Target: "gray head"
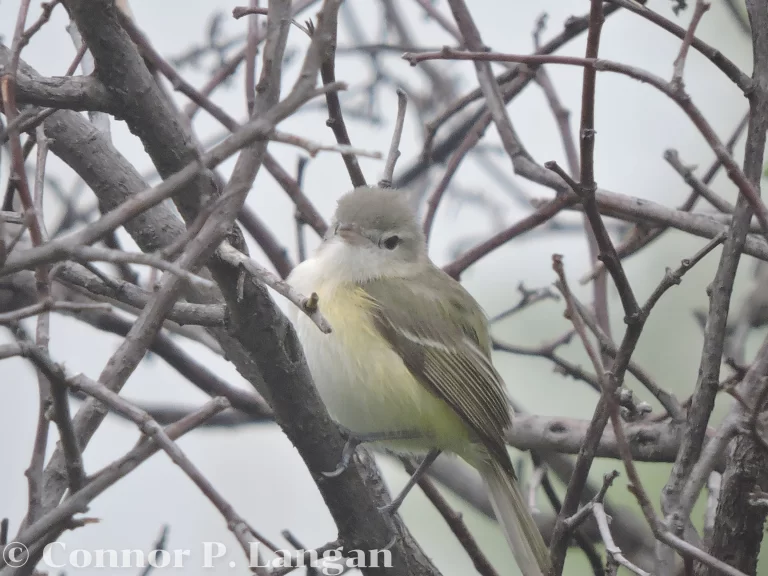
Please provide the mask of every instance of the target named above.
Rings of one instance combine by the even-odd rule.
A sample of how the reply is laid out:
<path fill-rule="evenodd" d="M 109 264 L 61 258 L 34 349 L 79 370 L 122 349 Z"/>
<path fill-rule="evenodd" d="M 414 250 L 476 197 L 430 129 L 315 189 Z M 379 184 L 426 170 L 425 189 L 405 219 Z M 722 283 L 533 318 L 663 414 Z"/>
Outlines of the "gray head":
<path fill-rule="evenodd" d="M 404 272 L 410 265 L 424 261 L 427 253 L 424 235 L 415 214 L 408 204 L 405 192 L 371 187 L 359 187 L 340 198 L 332 224 L 327 233 L 322 251 L 335 254 L 334 260 L 343 261 L 350 272 L 364 268 L 374 277 L 383 273 L 393 273 L 396 269 Z"/>
<path fill-rule="evenodd" d="M 340 235 L 344 240 L 360 245 L 370 244 L 398 255 L 402 259 L 415 261 L 425 250 L 425 241 L 421 227 L 408 203 L 404 192 L 395 190 L 367 187 L 360 187 L 340 197 L 330 233 Z"/>

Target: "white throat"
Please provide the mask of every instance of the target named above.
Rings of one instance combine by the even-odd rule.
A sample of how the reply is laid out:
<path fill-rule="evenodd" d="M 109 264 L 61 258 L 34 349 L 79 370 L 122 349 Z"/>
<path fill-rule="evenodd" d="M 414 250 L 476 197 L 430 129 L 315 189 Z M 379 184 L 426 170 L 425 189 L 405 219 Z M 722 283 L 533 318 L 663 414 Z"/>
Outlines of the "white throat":
<path fill-rule="evenodd" d="M 418 269 L 417 263 L 407 262 L 394 258 L 392 254 L 376 246 L 354 246 L 347 243 L 338 237 L 333 237 L 321 245 L 311 260 L 316 282 L 323 284 L 362 283 L 385 276 L 390 277 L 406 277 L 415 274 Z"/>

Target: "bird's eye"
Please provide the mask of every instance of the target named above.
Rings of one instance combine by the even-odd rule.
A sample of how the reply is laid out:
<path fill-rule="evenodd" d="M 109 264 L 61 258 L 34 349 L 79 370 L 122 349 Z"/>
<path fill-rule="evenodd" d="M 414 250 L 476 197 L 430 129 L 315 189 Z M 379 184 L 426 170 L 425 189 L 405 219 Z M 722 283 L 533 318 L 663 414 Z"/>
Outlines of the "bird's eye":
<path fill-rule="evenodd" d="M 393 250 L 400 244 L 401 240 L 399 236 L 394 235 L 385 239 L 383 243 L 384 247 L 389 250 Z"/>

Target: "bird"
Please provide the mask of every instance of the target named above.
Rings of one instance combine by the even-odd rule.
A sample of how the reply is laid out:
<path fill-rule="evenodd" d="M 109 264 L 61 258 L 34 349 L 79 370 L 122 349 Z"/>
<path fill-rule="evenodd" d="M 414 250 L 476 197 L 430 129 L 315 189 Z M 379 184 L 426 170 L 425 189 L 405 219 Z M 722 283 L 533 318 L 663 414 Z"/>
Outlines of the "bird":
<path fill-rule="evenodd" d="M 301 294 L 316 294 L 319 309 L 331 326 L 331 333 L 323 333 L 308 316 L 295 307 L 290 314 L 316 388 L 331 417 L 349 434 L 351 453 L 358 442 L 376 442 L 399 453 L 428 455 L 390 509 L 394 511 L 418 477 L 441 452 L 454 453 L 478 470 L 485 482 L 496 515 L 523 576 L 541 576 L 549 571 L 549 552 L 523 497 L 505 441 L 505 431 L 513 424 L 505 384 L 492 362 L 489 323 L 480 305 L 460 283 L 431 262 L 422 228 L 403 191 L 361 185 L 340 197 L 330 228 L 313 255 L 295 267 L 286 281 Z M 329 477 L 342 472 L 347 464 L 343 462 Z"/>

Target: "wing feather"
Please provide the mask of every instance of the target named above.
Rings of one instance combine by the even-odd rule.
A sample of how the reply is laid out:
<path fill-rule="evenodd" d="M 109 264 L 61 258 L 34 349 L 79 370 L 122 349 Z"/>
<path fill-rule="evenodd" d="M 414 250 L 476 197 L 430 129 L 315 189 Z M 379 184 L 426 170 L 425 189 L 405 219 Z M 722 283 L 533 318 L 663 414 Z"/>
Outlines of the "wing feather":
<path fill-rule="evenodd" d="M 456 282 L 446 275 L 435 278 L 434 274 L 441 271 L 434 269 L 432 277 L 407 279 L 372 280 L 361 285 L 371 302 L 371 310 L 375 326 L 400 356 L 413 375 L 436 395 L 447 403 L 475 433 L 480 441 L 505 464 L 510 461 L 504 442 L 504 434 L 511 421 L 504 382 L 491 363 L 488 329 L 484 314 L 471 296 Z M 437 281 L 444 282 L 439 292 L 424 288 Z M 440 293 L 440 300 L 433 296 Z"/>

